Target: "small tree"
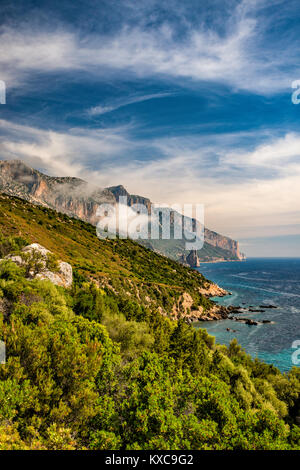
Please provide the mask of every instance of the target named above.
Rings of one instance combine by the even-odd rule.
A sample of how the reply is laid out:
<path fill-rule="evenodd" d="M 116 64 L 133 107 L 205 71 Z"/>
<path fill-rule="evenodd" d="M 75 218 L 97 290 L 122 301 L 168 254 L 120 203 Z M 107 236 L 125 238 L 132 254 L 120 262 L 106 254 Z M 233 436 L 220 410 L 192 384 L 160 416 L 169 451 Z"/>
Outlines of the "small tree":
<path fill-rule="evenodd" d="M 59 269 L 59 265 L 57 257 L 53 253 L 49 253 L 47 254 L 46 263 L 46 268 L 51 271 L 54 272 L 58 272 L 60 268 Z"/>
<path fill-rule="evenodd" d="M 32 250 L 32 251 L 24 253 L 21 254 L 21 257 L 24 263 L 26 277 L 34 277 L 39 273 L 45 268 L 46 264 L 44 257 L 40 252 L 36 250 Z"/>

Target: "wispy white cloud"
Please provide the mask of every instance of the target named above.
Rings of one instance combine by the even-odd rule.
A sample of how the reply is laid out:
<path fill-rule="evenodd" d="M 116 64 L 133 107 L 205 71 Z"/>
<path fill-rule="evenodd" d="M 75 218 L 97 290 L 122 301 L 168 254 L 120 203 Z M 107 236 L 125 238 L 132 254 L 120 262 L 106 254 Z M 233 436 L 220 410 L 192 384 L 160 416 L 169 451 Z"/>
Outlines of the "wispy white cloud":
<path fill-rule="evenodd" d="M 86 113 L 91 116 L 95 116 L 105 114 L 116 110 L 123 107 L 133 104 L 150 100 L 155 99 L 163 98 L 175 94 L 170 92 L 166 92 L 164 93 L 157 93 L 145 95 L 135 96 L 130 97 L 123 99 L 118 99 L 113 101 L 109 104 L 102 105 L 98 105 L 89 109 Z"/>
<path fill-rule="evenodd" d="M 0 120 L 0 131 L 2 135 L 0 146 L 1 159 L 22 159 L 35 168 L 39 168 L 53 175 L 79 177 L 90 181 L 94 174 L 99 175 L 97 171 L 97 162 L 103 166 L 110 166 L 112 160 L 118 157 L 122 160 L 122 156 L 125 152 L 134 147 L 134 143 L 128 140 L 128 126 L 91 130 L 78 128 L 70 129 L 66 132 L 49 131 L 13 123 L 5 120 Z M 100 182 L 105 184 L 105 177 L 102 172 Z M 96 175 L 95 180 L 99 181 Z"/>
<path fill-rule="evenodd" d="M 250 167 L 256 167 L 258 171 L 264 167 L 270 170 L 273 169 L 286 173 L 293 172 L 296 167 L 300 166 L 300 133 L 288 132 L 282 137 L 270 137 L 267 142 L 261 144 L 251 151 L 246 152 L 242 150 L 226 153 L 222 159 L 223 164 L 234 165 L 244 168 Z"/>
<path fill-rule="evenodd" d="M 61 31 L 52 33 L 39 31 L 31 31 L 29 28 L 16 30 L 9 27 L 2 26 L 0 29 L 0 63 L 1 79 L 7 82 L 7 87 L 19 86 L 24 85 L 24 80 L 29 80 L 33 73 L 45 73 L 71 70 L 79 66 L 77 59 L 75 59 L 74 52 L 77 45 L 76 37 L 71 33 Z"/>

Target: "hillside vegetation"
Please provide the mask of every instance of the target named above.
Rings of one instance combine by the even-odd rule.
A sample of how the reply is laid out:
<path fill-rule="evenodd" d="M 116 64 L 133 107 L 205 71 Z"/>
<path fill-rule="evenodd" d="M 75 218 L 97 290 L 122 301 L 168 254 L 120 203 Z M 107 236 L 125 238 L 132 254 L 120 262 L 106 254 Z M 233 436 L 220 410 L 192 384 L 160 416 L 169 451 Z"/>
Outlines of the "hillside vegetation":
<path fill-rule="evenodd" d="M 133 297 L 141 303 L 146 305 L 151 304 L 160 308 L 162 313 L 170 315 L 177 313 L 177 305 L 183 292 L 188 292 L 194 300 L 193 309 L 201 306 L 205 309 L 210 307 L 214 304 L 197 292 L 205 280 L 201 274 L 153 252 L 130 240 L 99 240 L 96 235 L 96 230 L 94 226 L 77 219 L 70 218 L 53 210 L 33 205 L 21 199 L 0 194 L 0 229 L 4 235 L 19 235 L 24 237 L 30 242 L 37 242 L 44 246 L 65 261 L 71 263 L 76 272 L 94 280 L 102 287 L 108 286 L 116 293 Z"/>
<path fill-rule="evenodd" d="M 300 373 L 296 367 L 284 376 L 275 367 L 250 359 L 234 340 L 229 347 L 217 345 L 204 329 L 196 330 L 185 322 L 177 311 L 175 320 L 174 305 L 181 310 L 180 297 L 186 291 L 193 299 L 195 308 L 209 309 L 212 303 L 197 291 L 206 281 L 200 274 L 147 250 L 129 240 L 101 241 L 96 238 L 94 226 L 4 195 L 0 197 L 0 257 L 19 253 L 26 244 L 34 242 L 40 243 L 54 254 L 53 263 L 58 259 L 71 263 L 74 269 L 74 282 L 70 289 L 54 286 L 49 280 L 27 279 L 25 265 L 20 267 L 8 259 L 0 262 L 0 339 L 6 342 L 6 364 L 0 365 L 0 449 L 282 449 L 300 449 L 300 428 L 294 424 L 299 411 Z"/>

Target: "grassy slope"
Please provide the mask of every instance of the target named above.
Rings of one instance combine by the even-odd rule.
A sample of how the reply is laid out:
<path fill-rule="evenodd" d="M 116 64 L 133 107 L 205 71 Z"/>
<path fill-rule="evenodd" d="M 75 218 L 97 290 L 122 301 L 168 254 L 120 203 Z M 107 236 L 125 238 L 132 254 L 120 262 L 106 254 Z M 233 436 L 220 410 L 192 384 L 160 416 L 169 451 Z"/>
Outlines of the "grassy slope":
<path fill-rule="evenodd" d="M 95 280 L 98 284 L 109 286 L 116 292 L 137 298 L 141 304 L 161 308 L 162 312 L 171 315 L 175 303 L 180 310 L 180 296 L 187 291 L 193 299 L 193 309 L 200 307 L 208 308 L 213 304 L 198 292 L 198 288 L 202 286 L 205 278 L 199 273 L 151 251 L 130 240 L 99 240 L 96 235 L 95 227 L 80 220 L 74 219 L 49 209 L 36 206 L 18 198 L 0 194 L 0 230 L 5 236 L 11 234 L 24 236 L 29 242 L 37 242 L 53 252 L 61 259 L 70 263 L 77 272 Z"/>

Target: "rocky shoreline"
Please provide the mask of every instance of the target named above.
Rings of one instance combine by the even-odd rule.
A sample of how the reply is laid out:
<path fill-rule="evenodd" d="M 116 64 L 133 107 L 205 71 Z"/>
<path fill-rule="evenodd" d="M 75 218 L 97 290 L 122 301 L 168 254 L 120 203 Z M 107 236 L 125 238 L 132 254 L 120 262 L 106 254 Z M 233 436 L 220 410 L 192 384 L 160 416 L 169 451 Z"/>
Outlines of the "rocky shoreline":
<path fill-rule="evenodd" d="M 263 319 L 261 320 L 254 320 L 250 318 L 236 316 L 233 314 L 242 314 L 261 313 L 265 312 L 265 309 L 274 309 L 279 307 L 272 305 L 260 305 L 259 307 L 249 306 L 248 307 L 231 305 L 227 306 L 221 305 L 215 303 L 211 309 L 198 316 L 198 315 L 188 318 L 189 323 L 210 321 L 223 320 L 228 319 L 236 322 L 240 322 L 249 325 L 271 324 L 275 323 L 270 320 Z M 233 294 L 231 292 L 227 291 L 214 283 L 208 283 L 198 290 L 199 292 L 207 298 L 228 296 Z M 229 328 L 226 329 L 229 331 L 236 331 Z"/>
<path fill-rule="evenodd" d="M 264 310 L 258 309 L 254 310 L 249 308 L 247 309 L 245 308 L 241 309 L 240 307 L 231 305 L 227 306 L 219 305 L 215 304 L 209 311 L 202 315 L 196 318 L 190 319 L 193 322 L 206 321 L 210 321 L 223 320 L 228 319 L 236 322 L 240 322 L 249 325 L 269 324 L 273 324 L 274 322 L 270 320 L 265 319 L 259 320 L 254 320 L 250 318 L 240 317 L 232 314 L 247 314 L 264 312 Z M 276 306 L 266 308 L 277 308 Z"/>
<path fill-rule="evenodd" d="M 215 260 L 210 260 L 204 261 L 200 260 L 200 264 L 208 264 L 224 262 L 242 262 L 247 260 L 247 258 L 245 256 L 239 259 L 229 259 L 219 258 Z"/>
<path fill-rule="evenodd" d="M 208 298 L 215 297 L 221 297 L 229 295 L 232 295 L 231 292 L 227 291 L 216 284 L 207 281 L 203 286 L 204 287 L 199 288 L 199 293 L 203 295 Z"/>

